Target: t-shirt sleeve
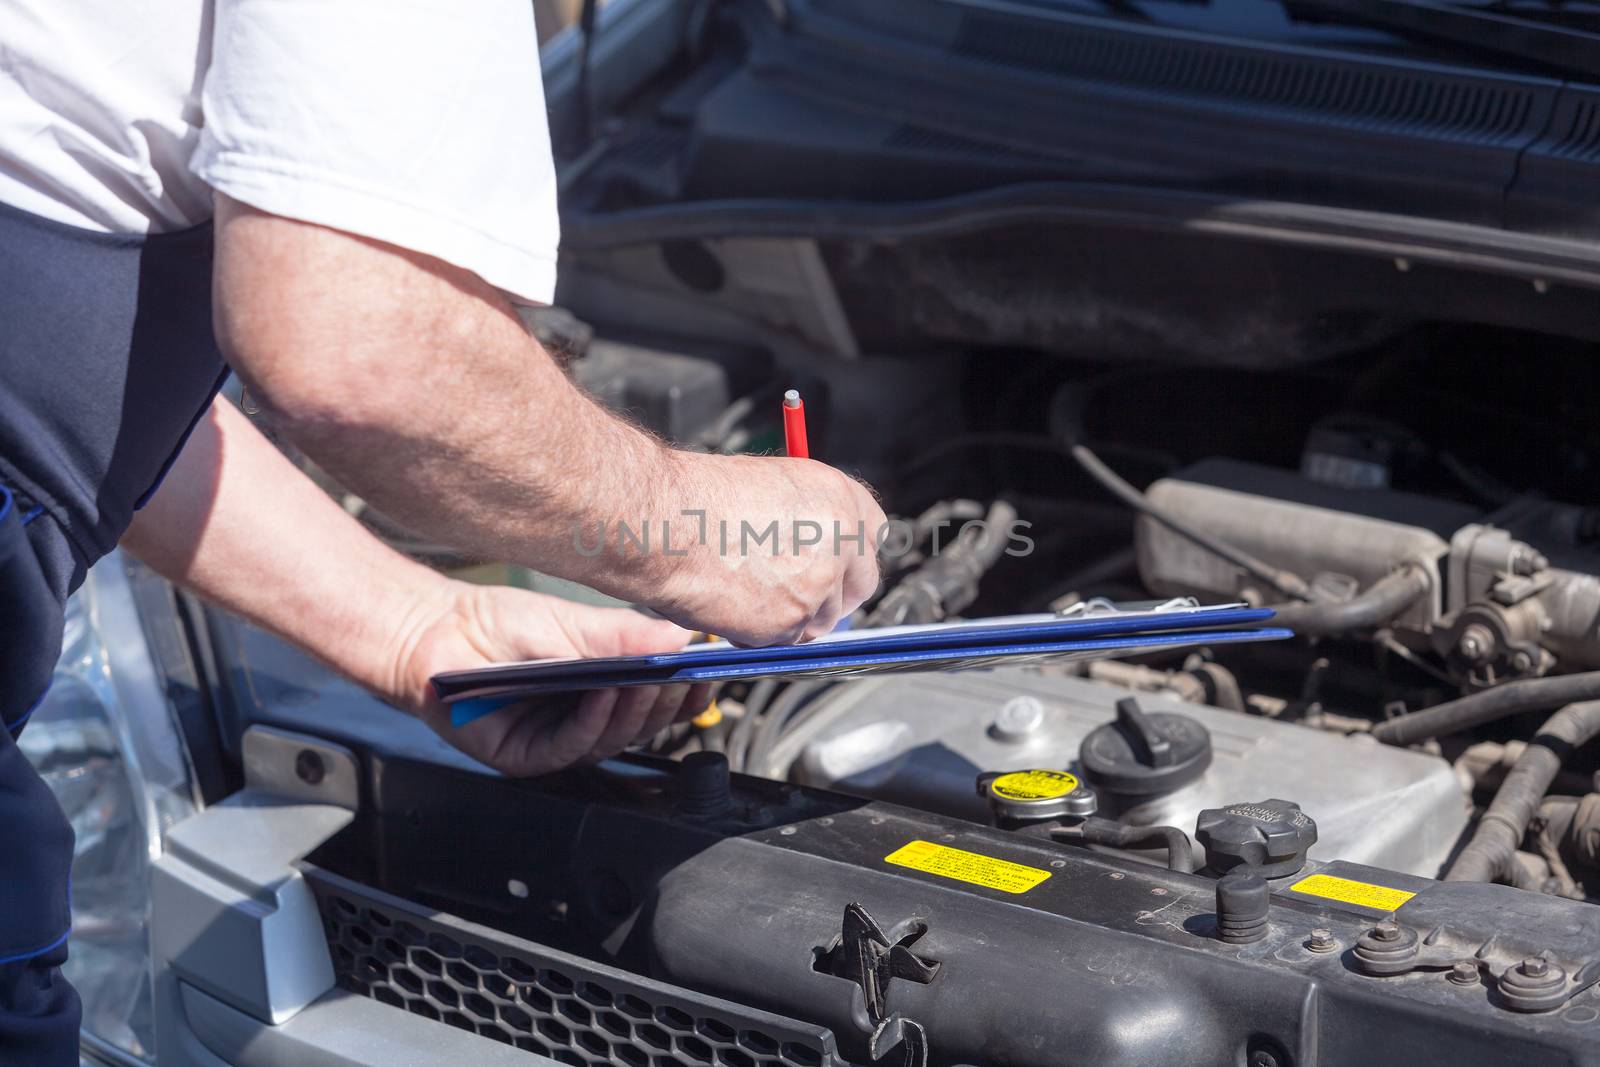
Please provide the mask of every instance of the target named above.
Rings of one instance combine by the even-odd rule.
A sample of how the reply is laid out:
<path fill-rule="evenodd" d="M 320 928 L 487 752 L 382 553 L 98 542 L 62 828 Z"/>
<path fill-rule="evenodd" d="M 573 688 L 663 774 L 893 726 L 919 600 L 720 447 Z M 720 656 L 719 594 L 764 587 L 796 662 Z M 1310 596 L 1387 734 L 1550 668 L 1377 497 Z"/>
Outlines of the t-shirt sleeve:
<path fill-rule="evenodd" d="M 531 2 L 509 0 L 216 0 L 212 56 L 202 93 L 203 127 L 190 168 L 212 188 L 260 210 L 369 237 L 442 259 L 525 301 L 548 304 L 553 297 L 559 229 L 555 182 Z"/>

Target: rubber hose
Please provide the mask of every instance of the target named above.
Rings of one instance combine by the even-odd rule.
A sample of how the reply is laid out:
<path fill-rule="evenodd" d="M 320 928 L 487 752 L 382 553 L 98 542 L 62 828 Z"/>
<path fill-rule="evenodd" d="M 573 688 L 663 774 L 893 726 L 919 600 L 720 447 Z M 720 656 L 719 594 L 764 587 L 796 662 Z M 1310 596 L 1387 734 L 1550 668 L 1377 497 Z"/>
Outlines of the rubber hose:
<path fill-rule="evenodd" d="M 1408 564 L 1377 581 L 1363 592 L 1344 602 L 1311 602 L 1274 605 L 1275 617 L 1272 623 L 1289 627 L 1299 634 L 1311 636 L 1330 636 L 1382 625 L 1389 622 L 1427 593 L 1430 584 L 1427 574 L 1419 564 Z"/>
<path fill-rule="evenodd" d="M 965 521 L 985 517 L 985 507 L 976 501 L 967 499 L 952 499 L 940 501 L 931 506 L 918 516 L 913 525 L 918 540 L 928 537 L 941 523 L 948 523 L 955 520 Z"/>
<path fill-rule="evenodd" d="M 1600 699 L 1565 706 L 1548 720 L 1511 769 L 1479 823 L 1470 841 L 1447 871 L 1444 880 L 1486 882 L 1512 875 L 1513 857 L 1549 787 L 1570 754 L 1600 733 Z"/>
<path fill-rule="evenodd" d="M 1580 701 L 1600 700 L 1600 670 L 1567 675 L 1514 681 L 1376 725 L 1371 732 L 1372 736 L 1387 744 L 1403 746 L 1463 731 L 1524 712 L 1548 710 Z"/>
<path fill-rule="evenodd" d="M 772 750 L 779 737 L 789 728 L 791 717 L 803 714 L 806 702 L 830 685 L 828 681 L 800 679 L 791 682 L 783 692 L 773 700 L 763 719 L 757 724 L 748 744 L 744 760 L 746 773 L 765 777 L 769 775 L 766 765 Z"/>
<path fill-rule="evenodd" d="M 985 519 L 985 536 L 978 538 L 973 551 L 984 573 L 999 562 L 1009 544 L 1009 536 L 1018 517 L 1018 513 L 1015 507 L 1002 499 L 992 502 Z"/>
<path fill-rule="evenodd" d="M 1187 834 L 1177 827 L 1157 825 L 1147 826 L 1133 826 L 1107 819 L 1091 818 L 1078 825 L 1071 836 L 1086 844 L 1096 844 L 1114 848 L 1133 848 L 1159 845 L 1166 849 L 1169 870 L 1182 873 L 1194 873 L 1193 845 Z"/>
<path fill-rule="evenodd" d="M 866 620 L 868 627 L 933 622 L 957 614 L 976 599 L 982 578 L 1003 556 L 1010 542 L 1010 533 L 1019 514 L 1013 506 L 1003 501 L 995 501 L 990 506 L 982 528 L 973 531 L 976 535 L 959 536 L 900 580 L 876 605 Z"/>
<path fill-rule="evenodd" d="M 769 678 L 758 681 L 751 689 L 745 700 L 744 713 L 729 730 L 726 747 L 731 769 L 740 772 L 746 771 L 746 756 L 761 715 L 766 709 L 778 685 L 777 681 Z"/>

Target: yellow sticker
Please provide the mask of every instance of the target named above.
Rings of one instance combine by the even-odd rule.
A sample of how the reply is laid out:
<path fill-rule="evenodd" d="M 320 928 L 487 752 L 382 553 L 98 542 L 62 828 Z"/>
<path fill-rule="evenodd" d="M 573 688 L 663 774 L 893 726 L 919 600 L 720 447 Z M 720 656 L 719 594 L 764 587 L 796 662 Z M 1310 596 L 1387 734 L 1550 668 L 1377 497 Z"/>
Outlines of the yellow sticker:
<path fill-rule="evenodd" d="M 1059 798 L 1076 790 L 1079 785 L 1078 779 L 1070 773 L 1050 770 L 1035 769 L 1006 773 L 992 780 L 989 786 L 992 793 L 1005 799 L 1021 801 L 1034 801 Z"/>
<path fill-rule="evenodd" d="M 1303 879 L 1289 887 L 1292 891 L 1368 908 L 1385 911 L 1394 911 L 1415 896 L 1414 892 L 1322 874 L 1314 874 Z"/>
<path fill-rule="evenodd" d="M 1008 893 L 1019 894 L 1030 890 L 1050 877 L 1051 872 L 923 840 L 915 840 L 885 857 L 885 862 Z"/>

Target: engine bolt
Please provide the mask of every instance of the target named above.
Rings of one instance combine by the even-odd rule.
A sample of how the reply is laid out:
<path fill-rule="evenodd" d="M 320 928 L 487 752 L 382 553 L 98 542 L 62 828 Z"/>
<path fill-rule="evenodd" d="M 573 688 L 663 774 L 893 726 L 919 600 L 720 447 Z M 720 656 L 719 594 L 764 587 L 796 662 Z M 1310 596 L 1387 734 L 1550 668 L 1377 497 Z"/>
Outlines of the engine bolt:
<path fill-rule="evenodd" d="M 1538 978 L 1545 977 L 1549 972 L 1549 966 L 1546 960 L 1540 956 L 1523 960 L 1519 966 L 1519 971 L 1527 977 Z"/>
<path fill-rule="evenodd" d="M 1372 938 L 1377 941 L 1388 942 L 1398 941 L 1401 936 L 1401 930 L 1397 923 L 1390 921 L 1385 921 L 1376 925 L 1371 932 Z"/>
<path fill-rule="evenodd" d="M 1516 552 L 1511 561 L 1511 568 L 1514 574 L 1528 576 L 1535 574 L 1545 569 L 1549 564 L 1547 557 L 1528 546 L 1523 545 L 1520 551 Z"/>
<path fill-rule="evenodd" d="M 1451 982 L 1460 985 L 1473 985 L 1478 984 L 1479 978 L 1478 968 L 1474 963 L 1467 961 L 1457 961 L 1446 978 Z"/>
<path fill-rule="evenodd" d="M 1478 662 L 1486 658 L 1494 643 L 1493 634 L 1484 626 L 1475 623 L 1465 628 L 1458 641 L 1457 647 L 1460 654 L 1469 661 Z"/>
<path fill-rule="evenodd" d="M 1330 930 L 1319 928 L 1311 932 L 1307 947 L 1310 951 L 1318 953 L 1325 953 L 1333 951 L 1339 946 Z"/>

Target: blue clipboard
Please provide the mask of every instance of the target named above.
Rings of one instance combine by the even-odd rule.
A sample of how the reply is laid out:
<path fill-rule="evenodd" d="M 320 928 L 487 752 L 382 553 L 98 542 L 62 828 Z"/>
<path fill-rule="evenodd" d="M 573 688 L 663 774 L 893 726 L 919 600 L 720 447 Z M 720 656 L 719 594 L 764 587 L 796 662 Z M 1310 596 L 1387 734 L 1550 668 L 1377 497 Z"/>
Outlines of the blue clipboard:
<path fill-rule="evenodd" d="M 432 679 L 436 694 L 446 702 L 474 696 L 493 695 L 504 687 L 522 691 L 527 684 L 574 676 L 594 680 L 636 673 L 653 675 L 659 669 L 817 658 L 825 654 L 869 654 L 1096 637 L 1128 633 L 1235 627 L 1263 622 L 1272 617 L 1272 611 L 1237 605 L 1186 607 L 1139 611 L 1117 611 L 1068 617 L 1049 614 L 1001 617 L 966 622 L 837 632 L 801 645 L 741 647 L 720 641 L 691 646 L 680 651 L 636 656 L 531 661 L 442 673 Z M 580 688 L 602 687 L 593 682 Z"/>
<path fill-rule="evenodd" d="M 1285 629 L 1215 629 L 1265 621 L 1272 611 L 1230 605 L 1217 608 L 1193 608 L 1148 612 L 1117 612 L 1073 618 L 1055 616 L 1015 617 L 929 627 L 903 627 L 836 634 L 802 645 L 742 649 L 716 642 L 676 653 L 586 660 L 537 661 L 442 674 L 434 678 L 435 692 L 452 705 L 452 723 L 458 727 L 525 697 L 602 688 L 770 677 L 838 677 L 894 671 L 974 669 L 1049 659 L 1086 658 L 1189 645 L 1287 638 L 1293 634 Z"/>

